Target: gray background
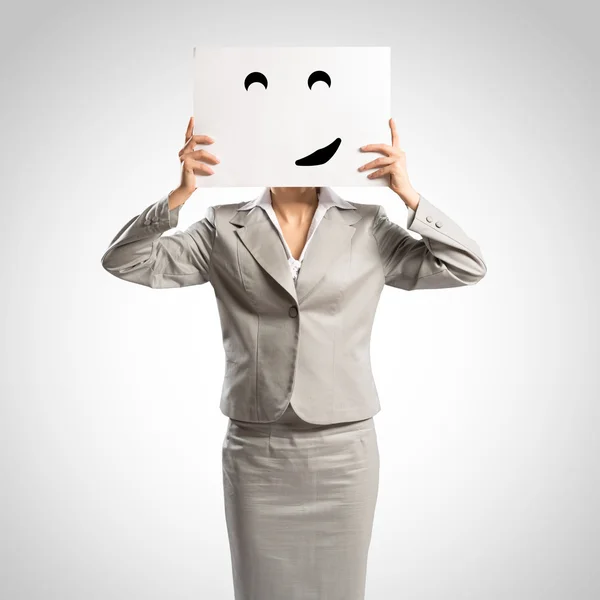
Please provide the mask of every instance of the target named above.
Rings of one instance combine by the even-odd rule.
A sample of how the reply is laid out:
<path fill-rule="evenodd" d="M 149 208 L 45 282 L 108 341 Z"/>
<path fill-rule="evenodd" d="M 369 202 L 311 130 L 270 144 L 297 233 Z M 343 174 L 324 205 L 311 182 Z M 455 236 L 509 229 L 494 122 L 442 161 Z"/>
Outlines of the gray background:
<path fill-rule="evenodd" d="M 600 596 L 599 548 L 597 231 L 600 214 L 593 170 L 598 171 L 598 46 L 594 3 L 500 2 L 320 2 L 309 3 L 96 3 L 66 2 L 4 6 L 0 27 L 2 226 L 3 317 L 0 434 L 0 596 L 9 600 L 177 600 L 233 598 L 222 498 L 220 454 L 227 420 L 218 409 L 224 362 L 216 304 L 211 286 L 157 291 L 116 280 L 101 269 L 100 257 L 122 224 L 179 184 L 179 151 L 192 108 L 191 53 L 193 45 L 388 45 L 392 46 L 393 107 L 413 186 L 479 242 L 490 272 L 477 287 L 411 293 L 385 288 L 373 332 L 373 365 L 383 408 L 376 419 L 381 458 L 381 485 L 369 563 L 368 600 L 594 600 Z M 181 229 L 203 216 L 207 205 L 251 199 L 258 190 L 198 190 L 181 212 Z M 406 225 L 406 208 L 390 189 L 337 189 L 349 200 L 383 204 L 394 221 Z"/>

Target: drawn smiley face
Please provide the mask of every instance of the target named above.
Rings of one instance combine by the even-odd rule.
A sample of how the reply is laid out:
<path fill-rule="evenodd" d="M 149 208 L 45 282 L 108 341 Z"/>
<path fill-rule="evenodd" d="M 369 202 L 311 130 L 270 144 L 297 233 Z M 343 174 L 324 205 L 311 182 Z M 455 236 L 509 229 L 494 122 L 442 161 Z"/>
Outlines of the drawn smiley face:
<path fill-rule="evenodd" d="M 341 144 L 341 138 L 338 137 L 328 145 L 318 149 L 311 153 L 295 161 L 296 166 L 315 166 L 322 165 L 331 160 L 337 151 Z M 256 83 L 262 84 L 266 90 L 268 86 L 268 81 L 266 76 L 262 72 L 255 71 L 248 74 L 244 81 L 244 86 L 247 92 L 251 84 Z M 324 71 L 319 70 L 311 73 L 307 81 L 310 90 L 316 81 L 322 81 L 327 84 L 331 89 L 331 77 Z"/>

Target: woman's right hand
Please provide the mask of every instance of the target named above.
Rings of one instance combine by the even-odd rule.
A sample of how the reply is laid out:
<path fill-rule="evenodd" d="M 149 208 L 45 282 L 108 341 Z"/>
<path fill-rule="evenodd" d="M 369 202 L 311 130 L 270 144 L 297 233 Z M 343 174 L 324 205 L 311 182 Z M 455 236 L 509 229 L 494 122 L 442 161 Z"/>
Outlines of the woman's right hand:
<path fill-rule="evenodd" d="M 169 207 L 171 210 L 186 201 L 196 189 L 196 175 L 210 175 L 214 174 L 213 169 L 206 163 L 217 164 L 220 162 L 218 158 L 204 149 L 195 149 L 197 145 L 214 143 L 214 139 L 207 135 L 198 134 L 193 136 L 194 122 L 193 115 L 188 122 L 185 138 L 185 144 L 179 152 L 179 159 L 182 164 L 181 181 L 180 186 L 174 190 L 169 195 Z"/>

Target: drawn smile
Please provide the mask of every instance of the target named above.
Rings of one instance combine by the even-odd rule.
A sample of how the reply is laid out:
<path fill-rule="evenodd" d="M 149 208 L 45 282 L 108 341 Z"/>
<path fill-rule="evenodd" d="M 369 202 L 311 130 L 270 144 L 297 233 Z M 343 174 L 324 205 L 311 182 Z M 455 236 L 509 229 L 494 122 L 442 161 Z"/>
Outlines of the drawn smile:
<path fill-rule="evenodd" d="M 306 156 L 295 161 L 296 166 L 313 166 L 325 164 L 334 156 L 341 143 L 341 138 L 338 138 L 328 145 Z"/>

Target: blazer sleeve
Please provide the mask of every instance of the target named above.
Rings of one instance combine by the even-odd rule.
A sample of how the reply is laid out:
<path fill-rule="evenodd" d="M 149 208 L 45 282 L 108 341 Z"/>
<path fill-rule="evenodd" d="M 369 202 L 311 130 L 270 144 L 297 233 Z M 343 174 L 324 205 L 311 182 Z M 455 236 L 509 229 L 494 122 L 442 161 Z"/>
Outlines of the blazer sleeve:
<path fill-rule="evenodd" d="M 420 194 L 416 211 L 409 208 L 407 228 L 418 233 L 423 238 L 418 240 L 409 235 L 407 231 L 389 219 L 383 207 L 379 206 L 374 219 L 372 231 L 378 246 L 385 278 L 385 284 L 394 287 L 409 291 L 423 289 L 449 288 L 475 284 L 485 276 L 487 269 L 480 249 L 476 242 L 468 237 L 457 224 Z"/>
<path fill-rule="evenodd" d="M 209 272 L 212 250 L 216 234 L 215 207 L 209 206 L 203 219 L 193 224 L 184 231 L 179 231 L 167 236 L 161 234 L 177 226 L 181 205 L 169 211 L 168 194 L 126 223 L 113 239 L 101 260 L 103 268 L 110 273 L 120 279 L 153 288 L 169 288 L 203 284 L 209 281 Z"/>

